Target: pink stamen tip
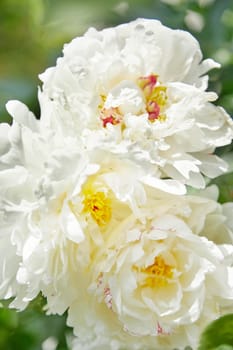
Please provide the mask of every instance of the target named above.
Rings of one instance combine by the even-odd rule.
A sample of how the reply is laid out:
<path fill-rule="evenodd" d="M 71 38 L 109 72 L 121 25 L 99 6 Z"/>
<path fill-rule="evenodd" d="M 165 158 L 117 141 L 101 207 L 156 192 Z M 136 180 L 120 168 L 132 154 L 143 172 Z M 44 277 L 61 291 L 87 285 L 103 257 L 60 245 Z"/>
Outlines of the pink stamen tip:
<path fill-rule="evenodd" d="M 149 115 L 148 118 L 148 120 L 153 121 L 159 117 L 160 112 L 160 108 L 158 104 L 154 101 L 150 101 L 149 103 L 148 101 L 147 107 L 147 111 Z"/>
<path fill-rule="evenodd" d="M 113 124 L 111 125 L 115 125 L 119 123 L 119 120 L 118 120 L 111 115 L 107 117 L 102 119 L 103 125 L 103 127 L 106 127 L 108 123 Z"/>
<path fill-rule="evenodd" d="M 146 97 L 149 97 L 157 83 L 157 80 L 158 76 L 153 74 L 151 74 L 151 75 L 139 78 L 138 81 L 140 87 L 143 91 Z"/>
<path fill-rule="evenodd" d="M 157 81 L 157 76 L 155 75 L 150 75 L 149 77 L 148 75 L 149 83 L 150 84 L 156 85 Z"/>

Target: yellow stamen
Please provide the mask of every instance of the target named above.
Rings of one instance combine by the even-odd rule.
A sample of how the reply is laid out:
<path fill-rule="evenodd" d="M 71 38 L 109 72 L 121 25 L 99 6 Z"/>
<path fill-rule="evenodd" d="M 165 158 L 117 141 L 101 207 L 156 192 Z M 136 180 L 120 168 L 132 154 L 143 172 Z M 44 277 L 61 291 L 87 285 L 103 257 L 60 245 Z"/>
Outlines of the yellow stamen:
<path fill-rule="evenodd" d="M 155 87 L 154 87 L 152 92 L 150 96 L 150 100 L 153 101 L 154 101 L 161 107 L 165 106 L 165 105 L 167 101 L 167 97 L 166 92 L 167 88 L 164 86 L 157 86 Z"/>
<path fill-rule="evenodd" d="M 107 98 L 106 95 L 102 94 L 101 93 L 100 98 L 101 100 L 98 106 L 99 110 L 100 109 L 104 108 L 104 104 Z"/>
<path fill-rule="evenodd" d="M 145 268 L 141 268 L 138 270 L 142 273 L 147 275 L 144 281 L 143 287 L 152 287 L 150 288 L 156 287 L 160 287 L 165 286 L 168 282 L 173 276 L 173 267 L 167 264 L 161 256 L 157 256 L 155 259 L 153 264 Z"/>
<path fill-rule="evenodd" d="M 148 113 L 148 120 L 153 123 L 157 120 L 161 122 L 165 121 L 166 120 L 166 116 L 164 113 L 162 114 L 167 103 L 167 90 L 166 86 L 160 85 L 160 82 L 158 80 L 158 75 L 153 74 L 144 77 L 140 77 L 137 82 L 143 93 L 145 100 L 146 106 L 146 110 Z"/>
<path fill-rule="evenodd" d="M 104 192 L 93 192 L 92 190 L 88 190 L 85 194 L 85 197 L 83 201 L 84 208 L 83 211 L 86 212 L 90 213 L 95 222 L 100 226 L 104 226 L 110 222 L 112 213 L 111 206 L 111 202 Z"/>
<path fill-rule="evenodd" d="M 165 114 L 160 114 L 157 119 L 158 120 L 161 122 L 165 122 L 167 118 Z"/>

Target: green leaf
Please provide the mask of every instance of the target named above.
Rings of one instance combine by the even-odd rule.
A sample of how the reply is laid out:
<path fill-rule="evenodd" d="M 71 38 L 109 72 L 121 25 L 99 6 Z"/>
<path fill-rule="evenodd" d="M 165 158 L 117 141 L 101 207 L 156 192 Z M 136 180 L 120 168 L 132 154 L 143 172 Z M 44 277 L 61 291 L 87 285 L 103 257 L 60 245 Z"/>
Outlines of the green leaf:
<path fill-rule="evenodd" d="M 213 322 L 206 328 L 201 337 L 200 342 L 198 349 L 199 350 L 233 350 L 233 314 L 228 314 L 218 319 Z"/>
<path fill-rule="evenodd" d="M 233 172 L 232 172 L 225 174 L 218 177 L 210 181 L 210 182 L 208 185 L 216 184 L 218 186 L 219 190 L 219 202 L 222 203 L 229 202 L 233 201 Z"/>

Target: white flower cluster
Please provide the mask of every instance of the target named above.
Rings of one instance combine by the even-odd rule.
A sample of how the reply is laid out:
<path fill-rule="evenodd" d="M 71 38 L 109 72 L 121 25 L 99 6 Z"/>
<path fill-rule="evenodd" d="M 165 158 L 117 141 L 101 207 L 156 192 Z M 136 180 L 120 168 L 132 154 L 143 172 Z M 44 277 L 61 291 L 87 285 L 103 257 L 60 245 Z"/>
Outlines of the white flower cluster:
<path fill-rule="evenodd" d="M 13 298 L 11 306 L 23 310 L 40 292 L 47 298 L 47 313 L 61 314 L 68 309 L 68 324 L 73 327 L 76 336 L 74 350 L 160 350 L 177 348 L 182 349 L 187 345 L 196 348 L 200 333 L 209 322 L 233 309 L 233 241 L 232 202 L 221 205 L 217 202 L 218 192 L 216 187 L 205 188 L 205 177 L 212 178 L 226 171 L 227 164 L 214 154 L 215 148 L 231 143 L 233 136 L 233 122 L 223 109 L 212 104 L 217 95 L 206 91 L 208 80 L 206 71 L 219 65 L 210 59 L 203 61 L 199 45 L 191 35 L 182 31 L 169 29 L 156 20 L 139 19 L 133 22 L 99 32 L 91 28 L 83 37 L 76 38 L 64 48 L 64 56 L 58 59 L 56 67 L 50 68 L 41 76 L 43 83 L 39 96 L 41 116 L 38 121 L 22 102 L 8 101 L 7 108 L 13 119 L 12 126 L 1 124 L 0 129 L 0 298 Z M 186 192 L 186 184 L 198 189 L 192 196 Z"/>

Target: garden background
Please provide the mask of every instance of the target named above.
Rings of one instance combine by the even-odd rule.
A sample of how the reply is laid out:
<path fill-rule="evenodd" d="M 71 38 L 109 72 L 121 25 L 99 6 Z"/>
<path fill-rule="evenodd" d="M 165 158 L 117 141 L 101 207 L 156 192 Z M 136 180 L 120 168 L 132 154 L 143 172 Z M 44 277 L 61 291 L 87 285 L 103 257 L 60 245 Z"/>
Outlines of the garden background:
<path fill-rule="evenodd" d="M 49 66 L 55 65 L 56 59 L 61 53 L 63 45 L 74 37 L 83 34 L 91 25 L 99 29 L 130 21 L 138 17 L 155 18 L 161 20 L 163 24 L 170 27 L 188 30 L 198 39 L 205 58 L 210 57 L 221 63 L 221 69 L 214 69 L 210 74 L 209 90 L 217 92 L 219 96 L 217 104 L 223 106 L 229 114 L 233 116 L 233 0 L 135 0 L 122 1 L 112 0 L 19 0 L 0 0 L 0 122 L 11 122 L 10 116 L 6 113 L 5 104 L 9 99 L 18 99 L 27 104 L 34 113 L 39 117 L 40 112 L 37 100 L 37 90 L 40 82 L 37 76 Z M 19 313 L 4 307 L 8 305 L 4 301 L 0 310 L 0 350 L 69 350 L 69 340 L 72 332 L 65 326 L 65 317 L 51 316 L 45 316 L 42 309 L 45 302 L 40 295 L 25 312 Z M 230 172 L 212 181 L 220 186 L 220 202 L 233 201 L 233 144 L 217 151 L 230 162 Z"/>

